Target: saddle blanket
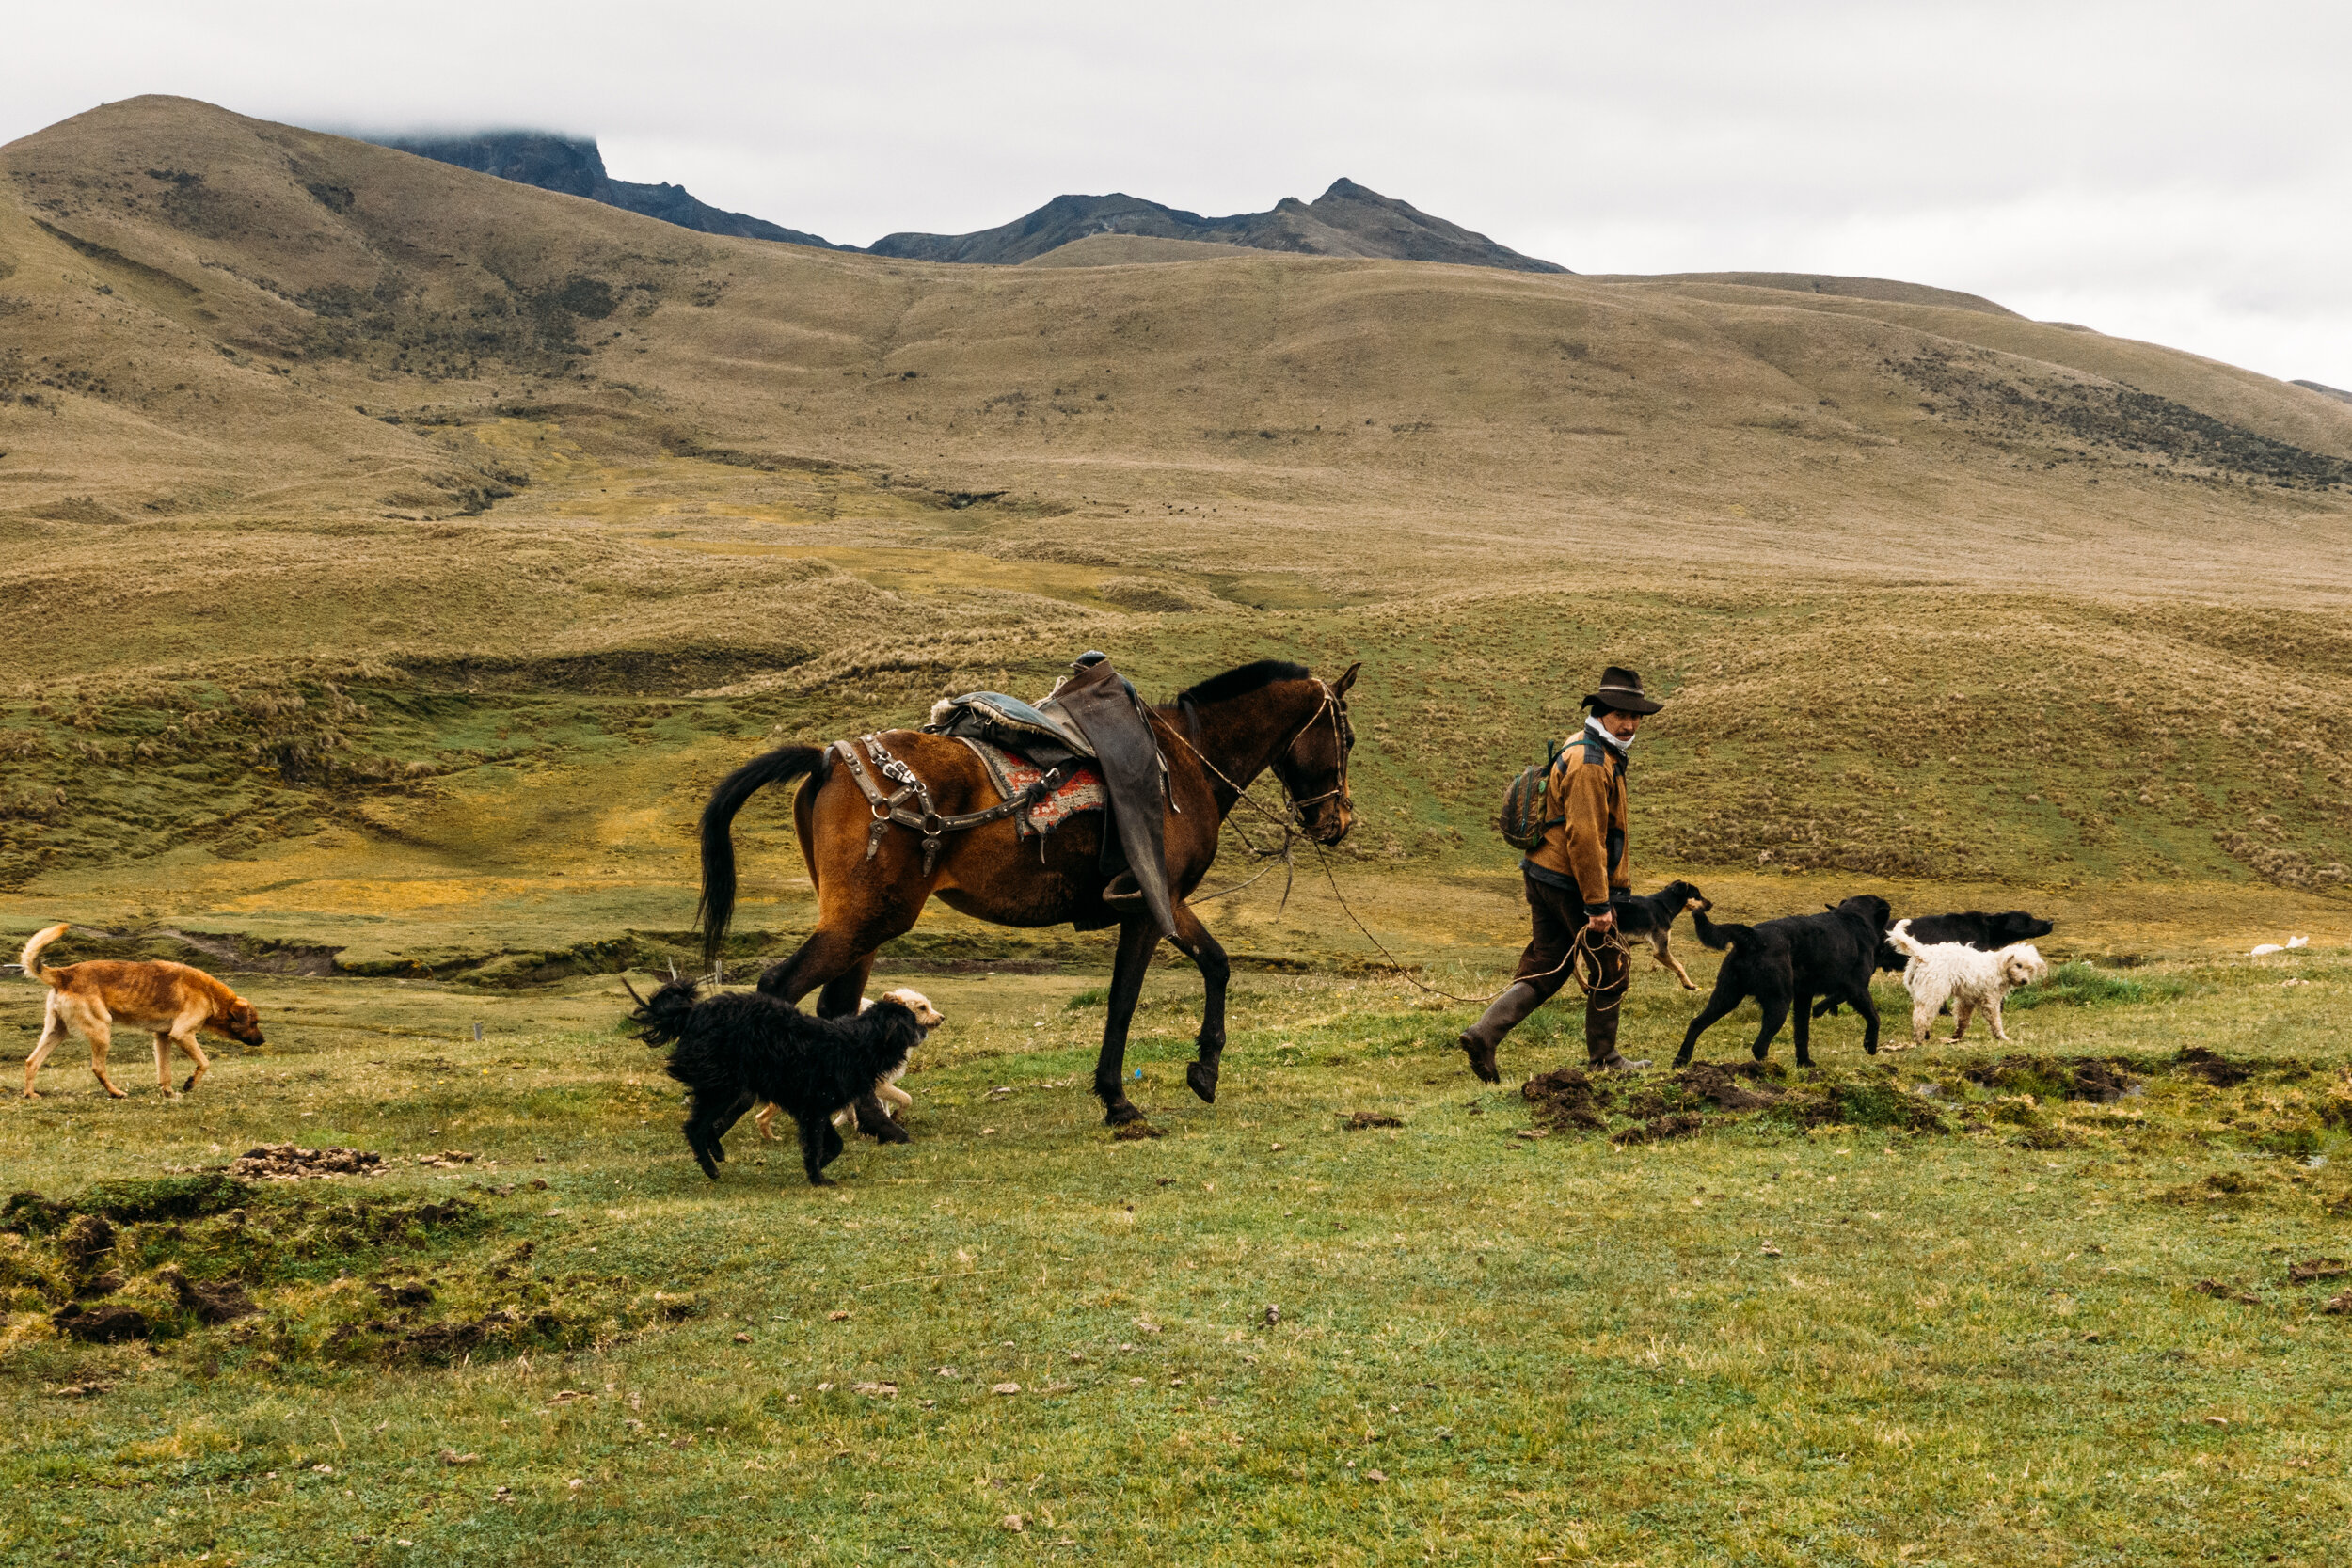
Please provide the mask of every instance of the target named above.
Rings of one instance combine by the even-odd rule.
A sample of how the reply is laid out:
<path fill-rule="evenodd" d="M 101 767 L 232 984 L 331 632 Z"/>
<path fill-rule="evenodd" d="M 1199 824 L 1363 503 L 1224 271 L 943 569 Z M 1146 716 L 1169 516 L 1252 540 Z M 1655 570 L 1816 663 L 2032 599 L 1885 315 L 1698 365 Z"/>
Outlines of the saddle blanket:
<path fill-rule="evenodd" d="M 1100 770 L 1092 765 L 1065 765 L 1063 782 L 1049 795 L 1014 815 L 1019 837 L 1051 832 L 1069 818 L 1088 811 L 1106 811 L 1108 800 Z M 1046 770 L 1020 754 L 989 743 L 961 736 L 955 737 L 976 752 L 1000 796 L 1009 800 L 1041 778 Z"/>

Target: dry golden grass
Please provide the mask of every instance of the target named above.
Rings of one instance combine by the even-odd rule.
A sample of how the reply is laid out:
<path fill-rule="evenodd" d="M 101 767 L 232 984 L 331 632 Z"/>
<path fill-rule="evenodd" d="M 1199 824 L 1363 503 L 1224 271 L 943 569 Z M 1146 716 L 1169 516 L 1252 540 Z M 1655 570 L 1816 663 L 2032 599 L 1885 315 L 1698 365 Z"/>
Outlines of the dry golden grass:
<path fill-rule="evenodd" d="M 0 204 L 1 376 L 15 399 L 0 414 L 0 507 L 19 543 L 51 549 L 109 514 L 376 517 L 480 507 L 567 521 L 628 514 L 601 467 L 700 451 L 739 466 L 739 502 L 801 507 L 811 472 L 854 474 L 818 515 L 898 521 L 916 542 L 967 517 L 947 498 L 1003 492 L 987 515 L 997 548 L 1086 539 L 1117 562 L 1294 573 L 1329 588 L 1384 592 L 1407 562 L 1417 582 L 1475 583 L 1609 559 L 1724 580 L 1804 574 L 2264 598 L 2335 595 L 2339 554 L 2309 546 L 2345 514 L 2338 468 L 2352 453 L 2352 410 L 2319 394 L 2166 350 L 2022 320 L 1947 292 L 1860 280 L 1560 277 L 1257 253 L 1203 262 L 1005 269 L 925 265 L 711 237 L 363 145 L 155 97 L 107 106 L 8 147 L 9 199 Z M 2238 432 L 2217 448 L 2188 413 Z"/>

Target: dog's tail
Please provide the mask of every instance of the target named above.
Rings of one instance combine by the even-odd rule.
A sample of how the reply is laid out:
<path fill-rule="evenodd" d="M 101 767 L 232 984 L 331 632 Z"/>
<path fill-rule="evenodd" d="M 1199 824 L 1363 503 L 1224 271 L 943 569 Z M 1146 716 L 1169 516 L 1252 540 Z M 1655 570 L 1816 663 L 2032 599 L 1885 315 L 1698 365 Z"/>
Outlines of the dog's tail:
<path fill-rule="evenodd" d="M 642 997 L 624 980 L 624 986 L 638 1004 L 629 1020 L 640 1026 L 639 1037 L 647 1045 L 658 1048 L 675 1045 L 681 1037 L 695 1004 L 699 981 L 691 978 L 674 979 L 655 990 L 650 998 Z"/>
<path fill-rule="evenodd" d="M 1720 924 L 1710 921 L 1706 909 L 1692 908 L 1692 912 L 1695 931 L 1703 943 L 1710 949 L 1721 950 L 1736 945 L 1743 941 L 1753 943 L 1755 933 L 1751 927 L 1735 924 Z"/>
<path fill-rule="evenodd" d="M 1908 934 L 1909 918 L 1896 923 L 1885 934 L 1884 941 L 1896 950 L 1908 958 L 1916 958 L 1925 956 L 1926 948 Z"/>
<path fill-rule="evenodd" d="M 705 967 L 715 967 L 731 920 L 737 891 L 737 876 L 730 825 L 742 807 L 758 789 L 822 770 L 826 755 L 823 748 L 793 744 L 758 756 L 731 773 L 715 787 L 700 819 L 702 893 L 695 921 L 703 932 Z"/>
<path fill-rule="evenodd" d="M 40 956 L 45 948 L 70 929 L 70 924 L 58 923 L 37 932 L 26 942 L 20 955 L 20 965 L 26 975 L 54 989 L 59 984 L 57 972 L 40 965 Z"/>

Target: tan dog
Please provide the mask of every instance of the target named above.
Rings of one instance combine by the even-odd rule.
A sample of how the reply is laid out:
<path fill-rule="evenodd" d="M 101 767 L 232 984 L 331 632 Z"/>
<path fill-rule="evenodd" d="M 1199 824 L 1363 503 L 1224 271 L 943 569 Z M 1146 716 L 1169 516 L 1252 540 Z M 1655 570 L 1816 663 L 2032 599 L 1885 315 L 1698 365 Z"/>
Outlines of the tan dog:
<path fill-rule="evenodd" d="M 888 998 L 909 1007 L 926 1035 L 944 1022 L 944 1017 L 923 994 L 906 987 L 885 993 Z M 912 1096 L 897 1085 L 908 1064 L 903 1064 L 875 1081 L 875 1094 L 884 1102 L 894 1120 L 904 1120 L 899 1113 L 913 1105 Z M 777 1138 L 771 1128 L 779 1109 L 772 1103 L 765 1103 L 754 1117 L 761 1139 L 773 1141 Z M 835 1127 L 845 1131 L 854 1126 L 857 1114 L 854 1105 L 835 1113 L 832 1119 Z M 873 998 L 863 997 L 859 1010 L 862 1014 L 873 1006 Z"/>
<path fill-rule="evenodd" d="M 21 952 L 24 973 L 50 988 L 43 1034 L 26 1062 L 24 1096 L 35 1099 L 34 1077 L 57 1042 L 71 1030 L 89 1042 L 93 1073 L 111 1097 L 126 1097 L 106 1073 L 112 1025 L 119 1023 L 153 1033 L 159 1084 L 167 1096 L 173 1096 L 168 1075 L 170 1051 L 175 1045 L 196 1063 L 183 1091 L 193 1089 L 211 1065 L 196 1039 L 199 1030 L 208 1030 L 255 1047 L 265 1043 L 254 1006 L 220 981 L 190 966 L 167 961 L 91 960 L 53 969 L 40 965 L 40 952 L 71 927 L 62 922 L 34 934 Z"/>

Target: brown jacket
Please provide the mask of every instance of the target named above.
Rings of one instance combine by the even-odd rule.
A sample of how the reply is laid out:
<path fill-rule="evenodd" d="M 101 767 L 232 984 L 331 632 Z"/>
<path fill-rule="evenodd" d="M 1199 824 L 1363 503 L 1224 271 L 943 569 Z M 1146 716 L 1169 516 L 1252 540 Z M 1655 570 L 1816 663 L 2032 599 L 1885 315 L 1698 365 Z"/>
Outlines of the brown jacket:
<path fill-rule="evenodd" d="M 1608 911 L 1613 894 L 1629 894 L 1631 881 L 1627 846 L 1628 810 L 1624 755 L 1585 730 L 1566 740 L 1549 779 L 1545 813 L 1549 825 L 1543 841 L 1522 865 L 1573 882 L 1589 914 Z"/>

